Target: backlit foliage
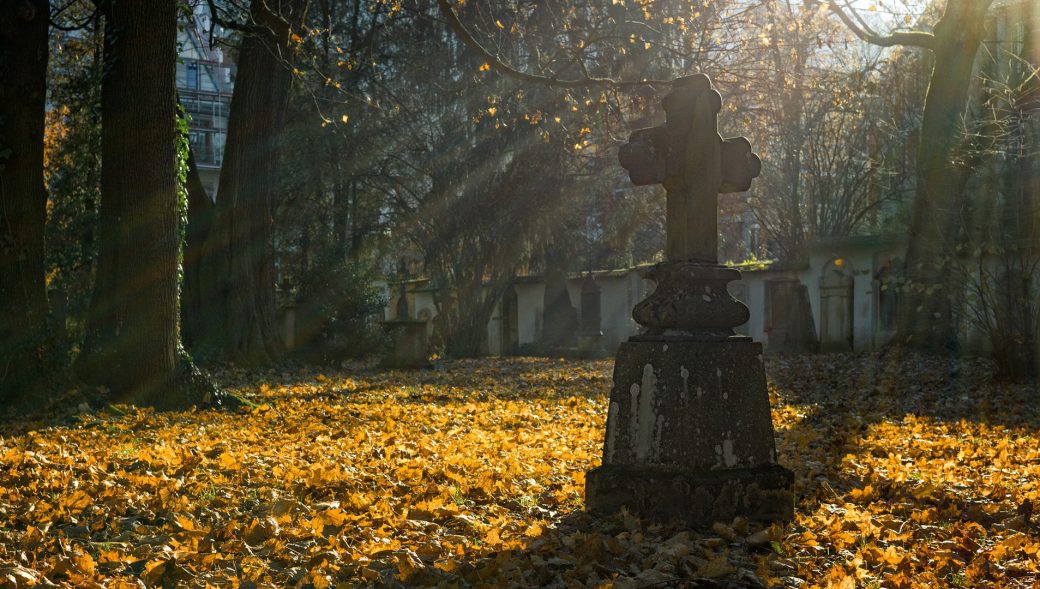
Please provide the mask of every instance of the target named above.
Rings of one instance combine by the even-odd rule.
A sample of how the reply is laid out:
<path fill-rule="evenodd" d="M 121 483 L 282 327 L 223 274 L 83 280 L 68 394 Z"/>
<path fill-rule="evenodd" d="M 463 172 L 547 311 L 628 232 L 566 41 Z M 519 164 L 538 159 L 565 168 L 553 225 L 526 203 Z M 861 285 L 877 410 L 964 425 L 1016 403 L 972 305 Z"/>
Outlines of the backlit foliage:
<path fill-rule="evenodd" d="M 949 378 L 941 366 L 918 365 L 912 383 L 871 359 L 834 357 L 769 363 L 781 461 L 796 472 L 797 517 L 793 523 L 764 529 L 742 521 L 719 523 L 704 533 L 651 524 L 629 514 L 597 519 L 582 513 L 584 473 L 600 459 L 610 363 L 518 359 L 448 363 L 430 372 L 226 373 L 222 377 L 250 401 L 248 414 L 193 412 L 161 414 L 124 407 L 86 411 L 60 425 L 8 424 L 0 432 L 0 573 L 0 582 L 21 588 L 50 582 L 86 587 L 191 586 L 331 586 L 636 587 L 675 579 L 726 578 L 752 584 L 840 587 L 1035 586 L 1040 555 L 1040 537 L 1031 509 L 1038 499 L 1038 413 L 1020 402 L 1021 390 L 990 386 L 987 373 L 970 364 Z"/>

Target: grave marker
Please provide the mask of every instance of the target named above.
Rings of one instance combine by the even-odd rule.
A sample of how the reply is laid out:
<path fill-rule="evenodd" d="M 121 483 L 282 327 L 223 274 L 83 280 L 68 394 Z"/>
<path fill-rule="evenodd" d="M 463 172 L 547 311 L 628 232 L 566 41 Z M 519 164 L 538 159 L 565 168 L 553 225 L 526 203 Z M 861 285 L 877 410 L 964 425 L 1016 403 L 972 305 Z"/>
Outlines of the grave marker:
<path fill-rule="evenodd" d="M 748 308 L 728 294 L 726 284 L 741 277 L 737 270 L 717 264 L 718 193 L 748 190 L 762 166 L 746 138 L 723 139 L 718 132 L 717 118 L 722 98 L 704 74 L 677 79 L 664 101 L 666 124 L 634 132 L 618 156 L 635 184 L 662 183 L 667 191 L 666 260 L 646 274 L 658 287 L 633 309 L 633 318 L 647 329 L 621 344 L 616 358 L 604 447 L 603 465 L 587 473 L 586 500 L 589 511 L 607 513 L 625 507 L 645 517 L 662 520 L 677 518 L 697 527 L 742 516 L 761 521 L 789 519 L 793 516 L 792 473 L 777 464 L 773 431 L 760 344 L 732 331 L 749 318 Z"/>

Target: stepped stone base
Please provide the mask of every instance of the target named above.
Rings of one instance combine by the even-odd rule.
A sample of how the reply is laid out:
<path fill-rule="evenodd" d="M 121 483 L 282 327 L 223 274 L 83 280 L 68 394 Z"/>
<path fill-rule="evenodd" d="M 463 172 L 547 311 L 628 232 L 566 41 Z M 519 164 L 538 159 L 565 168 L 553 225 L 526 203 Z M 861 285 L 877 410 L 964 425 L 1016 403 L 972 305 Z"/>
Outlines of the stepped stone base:
<path fill-rule="evenodd" d="M 604 514 L 625 507 L 643 516 L 661 520 L 680 519 L 694 526 L 710 525 L 713 521 L 728 521 L 738 515 L 761 521 L 790 519 L 793 515 L 792 473 L 776 463 L 775 444 L 760 345 L 742 337 L 707 338 L 664 335 L 638 337 L 622 344 L 618 351 L 608 413 L 603 466 L 590 472 L 586 480 L 586 499 L 588 510 Z"/>
<path fill-rule="evenodd" d="M 716 521 L 731 522 L 736 515 L 763 522 L 786 521 L 793 518 L 794 502 L 792 491 L 793 473 L 777 464 L 767 464 L 755 468 L 712 471 L 683 471 L 651 466 L 606 465 L 590 471 L 586 478 L 586 505 L 590 512 L 600 514 L 615 513 L 623 507 L 641 516 L 660 521 L 680 520 L 692 527 L 709 527 Z"/>

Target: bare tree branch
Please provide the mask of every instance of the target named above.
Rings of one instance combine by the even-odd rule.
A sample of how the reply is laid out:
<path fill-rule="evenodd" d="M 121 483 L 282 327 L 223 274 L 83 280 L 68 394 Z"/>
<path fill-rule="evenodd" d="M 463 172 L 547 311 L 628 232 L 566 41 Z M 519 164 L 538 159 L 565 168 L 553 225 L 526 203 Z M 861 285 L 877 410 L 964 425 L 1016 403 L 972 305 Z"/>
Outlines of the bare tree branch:
<path fill-rule="evenodd" d="M 229 30 L 233 30 L 249 34 L 266 35 L 276 34 L 272 27 L 255 22 L 255 19 L 251 18 L 249 22 L 244 23 L 230 20 L 223 18 L 214 0 L 206 0 L 210 13 L 212 23 Z M 261 0 L 257 0 L 260 8 L 260 14 L 285 27 L 290 28 L 287 20 L 279 14 L 271 9 L 266 3 Z M 211 28 L 210 35 L 210 43 L 212 43 L 213 32 Z"/>
<path fill-rule="evenodd" d="M 855 19 L 843 8 L 837 4 L 836 0 L 828 0 L 829 7 L 852 32 L 863 41 L 882 47 L 903 46 L 911 46 L 929 49 L 934 49 L 934 35 L 926 32 L 916 31 L 893 32 L 887 35 L 881 35 L 871 29 L 863 19 L 858 16 L 854 9 L 849 9 L 855 17 Z"/>
<path fill-rule="evenodd" d="M 652 80 L 616 80 L 609 78 L 601 78 L 588 76 L 570 79 L 560 79 L 554 76 L 539 75 L 520 71 L 497 56 L 480 44 L 460 20 L 448 0 L 436 0 L 440 11 L 446 19 L 451 30 L 471 49 L 475 51 L 487 62 L 489 66 L 503 75 L 526 82 L 564 88 L 610 87 L 616 88 L 670 85 L 672 81 Z"/>

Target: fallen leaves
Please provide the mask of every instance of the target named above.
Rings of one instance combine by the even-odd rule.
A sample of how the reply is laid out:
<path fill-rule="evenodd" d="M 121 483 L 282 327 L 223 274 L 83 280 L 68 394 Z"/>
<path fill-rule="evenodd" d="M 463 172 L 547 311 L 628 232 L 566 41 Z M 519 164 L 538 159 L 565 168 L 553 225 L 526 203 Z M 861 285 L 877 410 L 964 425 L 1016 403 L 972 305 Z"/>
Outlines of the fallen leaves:
<path fill-rule="evenodd" d="M 804 497 L 782 545 L 804 579 L 821 586 L 935 587 L 940 586 L 1035 587 L 1040 581 L 1040 561 L 1021 548 L 1040 541 L 1039 523 L 1026 515 L 1040 498 L 1040 428 L 1034 388 L 994 385 L 984 364 L 971 361 L 953 367 L 944 362 L 909 358 L 899 363 L 868 357 L 833 356 L 810 359 L 777 360 L 773 368 L 781 460 L 799 471 L 799 459 L 806 467 L 796 483 Z M 830 571 L 824 578 L 817 571 Z"/>
<path fill-rule="evenodd" d="M 799 500 L 795 522 L 766 528 L 740 519 L 700 532 L 647 522 L 626 511 L 607 519 L 583 513 L 584 474 L 599 462 L 611 363 L 519 359 L 454 362 L 422 372 L 265 373 L 227 372 L 221 378 L 250 400 L 248 413 L 192 412 L 158 414 L 129 407 L 80 415 L 75 424 L 0 428 L 0 561 L 0 586 L 27 587 L 55 583 L 76 586 L 278 586 L 323 587 L 385 586 L 564 587 L 701 586 L 723 579 L 744 584 L 798 585 L 807 588 L 978 586 L 1030 587 L 1037 583 L 1040 541 L 1032 508 L 1040 488 L 1040 454 L 1035 411 L 1015 405 L 1022 391 L 988 385 L 985 372 L 962 374 L 954 385 L 927 363 L 911 385 L 899 381 L 873 358 L 828 357 L 775 361 L 769 365 L 781 462 L 795 470 Z M 976 394 L 1012 411 L 1007 419 L 978 410 Z"/>

